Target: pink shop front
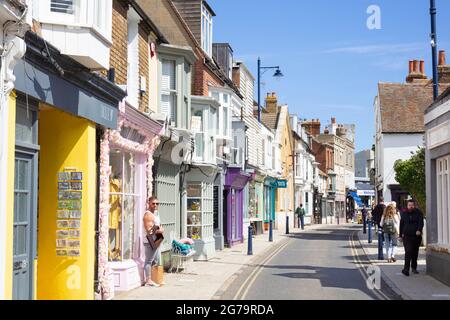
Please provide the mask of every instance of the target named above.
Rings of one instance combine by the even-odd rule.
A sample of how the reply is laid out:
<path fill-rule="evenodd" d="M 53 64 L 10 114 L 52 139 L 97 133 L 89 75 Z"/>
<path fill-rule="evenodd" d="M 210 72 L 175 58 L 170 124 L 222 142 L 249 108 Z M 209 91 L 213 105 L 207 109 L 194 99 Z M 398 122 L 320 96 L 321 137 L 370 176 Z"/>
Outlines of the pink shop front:
<path fill-rule="evenodd" d="M 163 126 L 124 102 L 119 107 L 118 130 L 105 130 L 101 139 L 100 152 L 100 178 L 98 236 L 98 286 L 97 291 L 99 299 L 112 299 L 115 293 L 128 291 L 140 286 L 144 279 L 143 268 L 145 255 L 143 244 L 143 232 L 142 219 L 145 212 L 147 199 L 152 195 L 152 171 L 154 150 L 158 147 Z"/>

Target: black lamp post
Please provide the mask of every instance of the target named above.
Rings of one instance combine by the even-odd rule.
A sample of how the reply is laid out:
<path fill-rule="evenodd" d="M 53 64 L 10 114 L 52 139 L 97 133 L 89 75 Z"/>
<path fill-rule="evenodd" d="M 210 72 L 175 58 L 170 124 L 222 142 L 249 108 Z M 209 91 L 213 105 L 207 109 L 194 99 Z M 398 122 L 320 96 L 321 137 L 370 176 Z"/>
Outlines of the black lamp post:
<path fill-rule="evenodd" d="M 260 95 L 261 77 L 264 72 L 262 73 L 261 74 L 261 70 L 266 70 L 266 71 L 270 69 L 276 69 L 276 70 L 273 76 L 277 78 L 279 78 L 284 76 L 281 71 L 279 66 L 269 67 L 262 67 L 261 64 L 261 60 L 262 59 L 258 58 L 258 81 L 257 79 L 258 85 L 258 94 L 257 92 L 258 98 L 258 121 L 261 122 L 261 110 Z"/>
<path fill-rule="evenodd" d="M 439 93 L 438 80 L 437 53 L 437 45 L 436 22 L 436 15 L 437 11 L 435 3 L 435 0 L 430 0 L 430 4 L 431 26 L 431 41 L 432 51 L 433 73 L 433 96 L 435 101 L 438 97 Z"/>

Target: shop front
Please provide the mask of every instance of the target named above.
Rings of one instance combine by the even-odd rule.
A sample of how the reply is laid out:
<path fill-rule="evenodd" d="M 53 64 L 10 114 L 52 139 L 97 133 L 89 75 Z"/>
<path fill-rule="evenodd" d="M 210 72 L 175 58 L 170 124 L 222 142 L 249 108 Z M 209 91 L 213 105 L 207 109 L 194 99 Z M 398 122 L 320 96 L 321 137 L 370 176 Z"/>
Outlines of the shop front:
<path fill-rule="evenodd" d="M 264 211 L 263 215 L 264 225 L 264 230 L 268 232 L 270 221 L 275 222 L 275 204 L 277 184 L 277 179 L 272 177 L 266 177 L 264 181 Z"/>
<path fill-rule="evenodd" d="M 243 242 L 244 238 L 243 233 L 243 226 L 244 190 L 245 187 L 250 180 L 252 175 L 243 171 L 239 168 L 228 167 L 225 179 L 224 192 L 225 196 L 224 201 L 226 215 L 225 219 L 226 223 L 224 223 L 224 234 L 226 243 L 230 247 L 237 243 Z"/>
<path fill-rule="evenodd" d="M 193 260 L 207 261 L 215 256 L 216 249 L 214 235 L 214 182 L 217 172 L 217 167 L 211 166 L 205 166 L 200 168 L 192 168 L 187 175 L 187 212 L 186 221 L 182 224 L 186 226 L 186 236 L 194 240 L 194 249 L 196 253 Z"/>
<path fill-rule="evenodd" d="M 101 141 L 100 156 L 100 203 L 98 257 L 98 271 L 101 294 L 103 299 L 110 299 L 114 296 L 114 292 L 128 291 L 140 286 L 144 279 L 143 268 L 145 256 L 143 245 L 143 232 L 142 219 L 146 211 L 148 198 L 152 195 L 152 178 L 153 154 L 159 143 L 162 125 L 146 116 L 124 102 L 120 102 L 119 109 L 118 125 L 116 130 L 105 130 Z"/>
<path fill-rule="evenodd" d="M 117 124 L 118 102 L 125 97 L 125 92 L 108 81 L 81 68 L 78 73 L 67 73 L 64 77 L 57 72 L 47 56 L 42 54 L 45 43 L 34 34 L 26 33 L 27 48 L 26 59 L 20 61 L 15 68 L 17 97 L 14 101 L 16 120 L 15 130 L 14 181 L 13 237 L 14 243 L 12 250 L 13 267 L 12 299 L 66 299 L 89 300 L 94 298 L 95 264 L 95 235 L 97 204 L 98 159 L 97 155 L 98 145 L 97 128 L 115 128 Z M 47 50 L 57 60 L 62 69 L 67 70 L 76 66 L 75 62 L 63 56 L 49 44 Z"/>
<path fill-rule="evenodd" d="M 249 190 L 248 207 L 249 217 L 249 221 L 253 228 L 254 234 L 262 234 L 264 231 L 264 176 L 256 174 L 253 180 L 249 182 L 248 186 Z"/>

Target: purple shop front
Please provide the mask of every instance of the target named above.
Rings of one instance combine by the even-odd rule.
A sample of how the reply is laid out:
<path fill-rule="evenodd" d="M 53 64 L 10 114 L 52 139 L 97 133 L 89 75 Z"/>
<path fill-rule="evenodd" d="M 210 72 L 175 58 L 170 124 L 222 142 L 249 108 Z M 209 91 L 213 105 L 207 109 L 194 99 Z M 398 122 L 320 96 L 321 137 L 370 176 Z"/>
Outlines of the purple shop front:
<path fill-rule="evenodd" d="M 234 244 L 243 242 L 244 239 L 243 234 L 243 221 L 244 195 L 243 190 L 248 182 L 251 180 L 252 175 L 245 172 L 239 168 L 230 168 L 229 166 L 225 179 L 224 191 L 225 193 L 225 204 L 224 212 L 226 212 L 225 220 L 226 219 L 224 234 L 225 239 L 229 247 L 233 246 Z"/>

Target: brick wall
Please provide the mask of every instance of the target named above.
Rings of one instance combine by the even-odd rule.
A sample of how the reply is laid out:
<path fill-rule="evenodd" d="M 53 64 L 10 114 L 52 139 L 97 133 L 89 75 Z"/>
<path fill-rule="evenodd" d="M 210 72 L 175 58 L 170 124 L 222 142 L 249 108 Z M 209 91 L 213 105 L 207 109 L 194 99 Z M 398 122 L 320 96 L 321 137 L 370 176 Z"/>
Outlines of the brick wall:
<path fill-rule="evenodd" d="M 112 32 L 112 43 L 110 57 L 110 67 L 115 69 L 115 83 L 122 85 L 127 85 L 127 43 L 128 45 L 127 36 L 127 14 L 128 6 L 123 3 L 124 2 L 118 0 L 114 0 L 113 3 Z"/>
<path fill-rule="evenodd" d="M 149 104 L 149 60 L 149 46 L 148 42 L 150 31 L 143 23 L 140 23 L 139 28 L 139 76 L 146 78 L 146 89 L 145 93 L 141 94 L 139 98 L 139 110 L 142 112 L 148 112 Z"/>
<path fill-rule="evenodd" d="M 194 72 L 193 79 L 194 87 L 193 89 L 194 95 L 205 96 L 209 96 L 209 85 L 216 86 L 224 86 L 223 81 L 218 78 L 208 67 L 204 65 L 202 57 L 195 63 L 194 68 Z"/>

